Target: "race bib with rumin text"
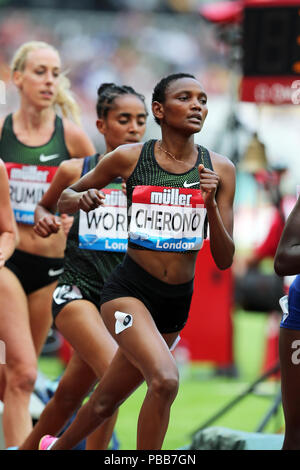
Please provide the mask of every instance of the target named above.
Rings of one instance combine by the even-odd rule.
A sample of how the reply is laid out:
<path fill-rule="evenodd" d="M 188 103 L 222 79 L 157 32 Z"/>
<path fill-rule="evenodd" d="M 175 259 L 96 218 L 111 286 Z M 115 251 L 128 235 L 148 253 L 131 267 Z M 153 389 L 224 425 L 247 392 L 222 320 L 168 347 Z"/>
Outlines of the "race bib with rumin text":
<path fill-rule="evenodd" d="M 29 224 L 34 224 L 34 213 L 36 206 L 47 190 L 58 167 L 52 167 L 32 165 L 27 165 L 7 162 L 5 163 L 9 179 L 11 204 L 14 212 L 16 221 L 20 223 Z"/>

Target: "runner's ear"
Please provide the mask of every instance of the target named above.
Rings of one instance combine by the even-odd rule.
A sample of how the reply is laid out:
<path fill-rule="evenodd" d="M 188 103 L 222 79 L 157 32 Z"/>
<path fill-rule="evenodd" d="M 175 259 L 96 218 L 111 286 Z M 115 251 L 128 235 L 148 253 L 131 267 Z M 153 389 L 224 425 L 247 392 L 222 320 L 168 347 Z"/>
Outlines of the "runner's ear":
<path fill-rule="evenodd" d="M 99 132 L 104 135 L 106 132 L 106 125 L 105 120 L 101 119 L 97 119 L 96 124 L 96 126 Z"/>
<path fill-rule="evenodd" d="M 163 104 L 156 101 L 155 100 L 152 104 L 152 110 L 154 117 L 158 119 L 159 120 L 163 119 L 164 115 L 164 113 Z"/>

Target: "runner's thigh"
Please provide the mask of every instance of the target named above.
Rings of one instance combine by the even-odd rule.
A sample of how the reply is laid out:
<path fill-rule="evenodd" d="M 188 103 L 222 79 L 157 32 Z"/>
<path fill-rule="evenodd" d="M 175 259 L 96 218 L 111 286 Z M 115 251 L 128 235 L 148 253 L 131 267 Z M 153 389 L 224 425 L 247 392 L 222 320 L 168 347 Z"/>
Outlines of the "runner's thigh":
<path fill-rule="evenodd" d="M 158 330 L 154 322 L 150 313 L 143 303 L 137 299 L 130 297 L 124 297 L 104 303 L 101 308 L 101 314 L 106 325 L 111 334 L 115 339 L 126 356 L 143 374 L 146 380 L 151 377 L 155 371 L 161 370 L 167 368 L 175 370 L 175 362 L 166 342 Z M 132 324 L 118 334 L 115 331 L 116 320 L 114 315 L 117 310 L 132 316 Z M 177 333 L 173 334 L 176 338 Z"/>
<path fill-rule="evenodd" d="M 37 361 L 30 329 L 29 319 L 29 315 L 27 307 L 27 299 L 22 287 L 15 275 L 8 269 L 4 267 L 0 271 L 0 339 L 5 342 L 6 352 L 6 359 L 7 365 L 22 363 L 33 364 Z"/>

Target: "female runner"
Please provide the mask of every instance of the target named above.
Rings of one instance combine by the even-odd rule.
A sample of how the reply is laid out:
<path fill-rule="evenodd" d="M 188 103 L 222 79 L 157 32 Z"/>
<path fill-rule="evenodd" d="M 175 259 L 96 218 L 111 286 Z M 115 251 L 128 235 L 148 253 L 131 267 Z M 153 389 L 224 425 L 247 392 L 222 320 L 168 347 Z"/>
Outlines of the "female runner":
<path fill-rule="evenodd" d="M 66 422 L 79 407 L 91 388 L 102 375 L 112 359 L 117 347 L 115 342 L 104 325 L 99 313 L 101 294 L 104 281 L 114 268 L 122 261 L 127 244 L 126 207 L 126 198 L 122 192 L 120 182 L 117 181 L 106 188 L 107 195 L 115 205 L 107 208 L 101 220 L 102 209 L 88 213 L 77 213 L 67 240 L 64 272 L 60 277 L 53 298 L 53 314 L 56 326 L 67 340 L 72 344 L 74 352 L 70 361 L 54 395 L 43 411 L 36 426 L 19 450 L 37 449 L 39 441 L 47 431 L 55 435 L 59 432 Z M 104 137 L 106 145 L 106 152 L 110 152 L 120 145 L 139 142 L 143 137 L 146 127 L 147 113 L 143 97 L 132 88 L 127 86 L 119 86 L 112 83 L 101 85 L 98 90 L 97 113 L 97 128 Z M 83 160 L 73 159 L 61 164 L 50 186 L 37 207 L 35 215 L 36 221 L 35 231 L 42 237 L 46 237 L 61 230 L 61 224 L 55 213 L 58 199 L 62 191 L 80 178 L 84 174 L 92 169 L 103 156 L 96 154 Z M 106 449 L 110 441 L 115 421 L 116 414 L 87 439 L 86 450 Z M 112 221 L 115 229 L 119 223 L 119 232 L 112 236 Z M 84 224 L 87 220 L 95 222 L 90 230 Z M 96 230 L 96 219 L 99 219 L 99 231 Z"/>
<path fill-rule="evenodd" d="M 187 320 L 193 289 L 193 280 L 197 253 L 201 247 L 208 222 L 212 256 L 220 269 L 226 269 L 233 263 L 234 243 L 232 238 L 233 222 L 233 203 L 235 188 L 235 170 L 233 164 L 226 158 L 194 144 L 194 135 L 201 130 L 207 114 L 207 95 L 196 78 L 189 74 L 175 74 L 162 79 L 155 87 L 152 100 L 153 113 L 161 128 L 162 137 L 160 141 L 151 140 L 143 144 L 133 144 L 120 147 L 105 156 L 92 171 L 62 193 L 58 206 L 62 210 L 71 213 L 81 209 L 87 212 L 103 204 L 105 197 L 99 190 L 120 174 L 126 181 L 129 223 L 128 249 L 124 260 L 105 283 L 101 298 L 101 315 L 107 327 L 119 346 L 114 358 L 88 402 L 80 409 L 75 420 L 59 439 L 47 436 L 41 439 L 40 449 L 70 449 L 111 416 L 140 383 L 145 379 L 147 386 L 147 392 L 139 414 L 137 436 L 137 449 L 161 449 L 168 426 L 170 409 L 178 390 L 178 371 L 169 347 L 173 345 Z"/>
<path fill-rule="evenodd" d="M 20 106 L 17 111 L 0 120 L 0 154 L 7 167 L 10 183 L 11 202 L 18 225 L 20 240 L 18 247 L 1 272 L 0 293 L 3 308 L 0 313 L 0 329 L 1 337 L 8 344 L 7 363 L 1 375 L 1 393 L 4 403 L 3 426 L 6 446 L 16 446 L 21 444 L 32 428 L 32 422 L 28 407 L 30 397 L 36 378 L 37 358 L 42 349 L 52 322 L 51 311 L 52 294 L 58 277 L 63 270 L 63 257 L 65 245 L 65 237 L 63 230 L 55 240 L 41 238 L 33 231 L 34 215 L 34 208 L 46 189 L 60 162 L 69 158 L 89 155 L 95 151 L 93 144 L 80 127 L 64 115 L 67 115 L 78 121 L 78 108 L 69 90 L 69 82 L 61 72 L 61 62 L 58 52 L 49 44 L 42 42 L 30 42 L 22 45 L 16 52 L 12 62 L 12 78 L 20 97 Z M 62 110 L 63 118 L 57 115 L 57 106 Z"/>
<path fill-rule="evenodd" d="M 285 420 L 285 434 L 282 450 L 300 450 L 300 421 L 299 404 L 300 382 L 299 366 L 300 324 L 300 237 L 299 233 L 300 213 L 300 198 L 298 198 L 295 206 L 289 216 L 286 223 L 278 245 L 274 261 L 274 266 L 276 273 L 280 276 L 296 276 L 290 286 L 286 304 L 282 306 L 284 313 L 280 324 L 279 347 L 281 378 L 282 404 Z"/>

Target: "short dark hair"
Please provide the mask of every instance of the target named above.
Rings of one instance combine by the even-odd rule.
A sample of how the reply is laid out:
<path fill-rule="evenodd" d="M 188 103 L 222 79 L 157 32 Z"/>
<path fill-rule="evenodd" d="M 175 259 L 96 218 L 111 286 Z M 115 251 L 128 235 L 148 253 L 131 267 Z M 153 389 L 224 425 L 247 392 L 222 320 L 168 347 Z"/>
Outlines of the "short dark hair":
<path fill-rule="evenodd" d="M 145 107 L 147 113 L 145 101 L 145 96 L 135 91 L 132 87 L 124 85 L 118 85 L 114 83 L 103 83 L 98 89 L 97 93 L 98 97 L 96 108 L 98 118 L 106 118 L 109 111 L 113 106 L 114 100 L 120 96 L 128 94 L 133 95 L 137 97 L 141 100 Z"/>
<path fill-rule="evenodd" d="M 188 73 L 174 73 L 176 74 L 171 74 L 163 78 L 158 82 L 153 91 L 152 98 L 152 104 L 155 100 L 156 101 L 160 103 L 164 103 L 165 99 L 166 91 L 170 83 L 179 79 L 186 78 L 190 78 L 195 79 L 197 78 L 193 75 Z M 160 123 L 159 119 L 154 116 L 154 120 L 160 125 Z"/>

